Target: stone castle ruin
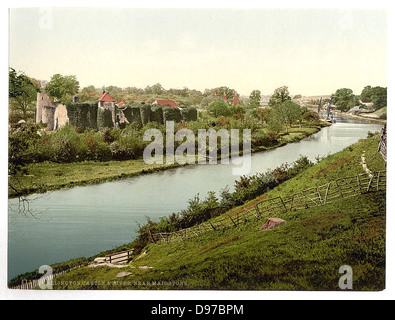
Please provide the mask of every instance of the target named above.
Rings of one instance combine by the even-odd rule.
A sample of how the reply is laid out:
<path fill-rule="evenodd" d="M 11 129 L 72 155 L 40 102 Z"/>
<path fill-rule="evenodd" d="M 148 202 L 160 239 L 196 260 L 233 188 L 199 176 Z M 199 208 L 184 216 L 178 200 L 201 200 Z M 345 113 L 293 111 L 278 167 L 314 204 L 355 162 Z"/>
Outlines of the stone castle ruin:
<path fill-rule="evenodd" d="M 164 125 L 166 121 L 173 121 L 177 122 L 197 120 L 197 109 L 192 107 L 180 108 L 175 104 L 162 105 L 156 102 L 152 105 L 140 104 L 127 105 L 123 100 L 117 104 L 115 99 L 107 92 L 103 90 L 100 98 L 94 102 L 80 102 L 77 96 L 73 97 L 73 103 L 59 103 L 53 102 L 47 93 L 37 93 L 36 116 L 36 122 L 47 124 L 45 131 L 55 131 L 68 123 L 74 127 L 101 130 L 105 128 L 112 128 L 121 127 L 131 123 L 136 123 L 143 126 L 149 122 L 156 122 Z"/>

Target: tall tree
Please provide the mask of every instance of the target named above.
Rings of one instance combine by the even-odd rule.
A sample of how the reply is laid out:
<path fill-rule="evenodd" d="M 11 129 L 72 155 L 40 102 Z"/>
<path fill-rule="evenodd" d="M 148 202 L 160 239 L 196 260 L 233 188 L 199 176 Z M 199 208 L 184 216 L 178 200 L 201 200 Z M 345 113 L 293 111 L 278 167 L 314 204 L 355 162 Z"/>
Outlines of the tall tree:
<path fill-rule="evenodd" d="M 361 93 L 361 100 L 364 102 L 372 102 L 375 110 L 379 109 L 383 107 L 387 106 L 387 88 L 385 87 L 375 86 L 377 87 L 365 86 Z"/>
<path fill-rule="evenodd" d="M 12 109 L 22 112 L 23 119 L 26 119 L 28 115 L 28 111 L 34 110 L 34 102 L 36 101 L 37 93 L 39 90 L 39 85 L 37 81 L 27 76 L 23 73 L 17 73 L 14 68 L 9 68 L 9 91 L 10 105 Z"/>
<path fill-rule="evenodd" d="M 56 99 L 54 100 L 65 102 L 72 100 L 72 96 L 78 93 L 79 89 L 79 83 L 75 75 L 64 76 L 60 74 L 56 74 L 51 77 L 51 80 L 45 89 L 50 95 L 52 97 Z"/>
<path fill-rule="evenodd" d="M 286 101 L 291 100 L 291 95 L 290 97 L 289 91 L 287 86 L 283 86 L 276 89 L 270 99 L 268 104 L 272 107 L 277 104 L 281 104 L 285 102 Z"/>
<path fill-rule="evenodd" d="M 296 103 L 289 100 L 287 100 L 282 103 L 275 104 L 271 107 L 270 114 L 270 118 L 269 122 L 273 124 L 280 124 L 286 127 L 286 133 L 288 133 L 290 126 L 297 121 L 301 120 L 302 114 L 302 110 L 300 106 Z"/>
<path fill-rule="evenodd" d="M 250 95 L 249 98 L 249 106 L 252 108 L 256 108 L 260 107 L 261 96 L 261 92 L 258 90 L 253 90 Z"/>
<path fill-rule="evenodd" d="M 357 102 L 357 100 L 351 89 L 347 88 L 340 88 L 342 89 L 338 89 L 335 93 L 331 95 L 331 101 L 340 111 L 345 112 L 349 110 L 355 106 Z"/>

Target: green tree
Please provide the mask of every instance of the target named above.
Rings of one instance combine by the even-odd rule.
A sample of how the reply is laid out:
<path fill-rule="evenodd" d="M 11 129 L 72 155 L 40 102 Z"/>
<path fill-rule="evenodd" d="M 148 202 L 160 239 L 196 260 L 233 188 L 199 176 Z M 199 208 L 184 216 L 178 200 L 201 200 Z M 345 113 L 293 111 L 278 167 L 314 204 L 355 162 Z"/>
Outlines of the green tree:
<path fill-rule="evenodd" d="M 258 90 L 253 90 L 250 95 L 249 98 L 249 106 L 252 108 L 256 108 L 260 107 L 261 96 L 261 92 Z"/>
<path fill-rule="evenodd" d="M 65 76 L 60 74 L 56 74 L 52 76 L 50 81 L 46 88 L 46 92 L 48 92 L 51 97 L 55 98 L 55 100 L 63 102 L 68 102 L 72 100 L 72 96 L 78 93 L 79 89 L 79 83 L 75 75 Z"/>
<path fill-rule="evenodd" d="M 287 101 L 291 101 L 291 97 L 289 93 L 288 88 L 287 86 L 283 86 L 276 89 L 275 90 L 268 103 L 270 107 L 281 104 Z"/>
<path fill-rule="evenodd" d="M 357 100 L 351 89 L 345 88 L 340 88 L 342 89 L 338 89 L 335 93 L 331 95 L 331 101 L 340 111 L 345 112 L 349 110 L 355 106 L 357 101 Z"/>
<path fill-rule="evenodd" d="M 271 121 L 271 128 L 277 128 L 273 131 L 278 131 L 278 124 L 284 125 L 286 129 L 286 133 L 288 133 L 289 128 L 292 124 L 301 119 L 302 115 L 302 110 L 300 105 L 289 100 L 287 100 L 282 103 L 273 105 L 270 111 L 270 117 L 269 124 Z"/>
<path fill-rule="evenodd" d="M 257 116 L 262 122 L 263 123 L 268 123 L 268 122 L 270 118 L 270 108 L 266 107 L 267 108 L 258 108 L 257 111 Z"/>
<path fill-rule="evenodd" d="M 215 95 L 222 100 L 225 94 L 229 104 L 231 104 L 233 100 L 235 94 L 235 90 L 225 86 L 221 86 L 221 87 L 214 88 L 208 91 L 210 95 Z"/>
<path fill-rule="evenodd" d="M 365 86 L 361 93 L 361 100 L 364 102 L 373 102 L 373 106 L 375 110 L 382 108 L 386 106 L 387 106 L 387 88 L 385 87 L 375 86 L 377 87 Z"/>
<path fill-rule="evenodd" d="M 207 108 L 208 113 L 214 117 L 219 118 L 217 117 L 224 116 L 229 116 L 231 113 L 231 111 L 228 105 L 223 101 L 214 101 L 216 102 L 212 102 Z"/>
<path fill-rule="evenodd" d="M 21 111 L 23 119 L 27 119 L 28 113 L 29 111 L 33 111 L 34 109 L 37 93 L 39 90 L 39 85 L 37 81 L 27 76 L 23 73 L 17 73 L 13 68 L 9 68 L 9 99 L 11 109 L 14 110 Z"/>

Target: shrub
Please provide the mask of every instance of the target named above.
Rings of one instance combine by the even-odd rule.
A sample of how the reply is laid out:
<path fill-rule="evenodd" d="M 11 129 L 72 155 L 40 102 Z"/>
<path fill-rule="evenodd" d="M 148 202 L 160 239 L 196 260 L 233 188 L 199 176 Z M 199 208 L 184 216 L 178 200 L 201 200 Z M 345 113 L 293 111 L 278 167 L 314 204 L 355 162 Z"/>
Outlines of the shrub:
<path fill-rule="evenodd" d="M 223 116 L 220 116 L 216 121 L 216 126 L 222 127 L 229 126 L 230 124 L 230 120 L 227 118 Z"/>
<path fill-rule="evenodd" d="M 216 102 L 212 102 L 207 108 L 207 112 L 211 115 L 216 118 L 222 116 L 226 117 L 231 115 L 230 109 L 228 105 L 223 101 L 214 101 Z"/>
<path fill-rule="evenodd" d="M 40 137 L 37 132 L 39 126 L 32 124 L 25 123 L 15 130 L 10 131 L 9 135 L 8 144 L 8 173 L 13 175 L 21 171 L 23 171 L 23 167 L 27 164 L 34 161 L 36 156 L 36 147 L 40 145 Z"/>
<path fill-rule="evenodd" d="M 320 118 L 319 117 L 318 113 L 312 111 L 308 111 L 302 114 L 303 120 L 311 122 L 318 121 L 319 121 Z"/>
<path fill-rule="evenodd" d="M 74 128 L 69 125 L 66 125 L 51 135 L 50 144 L 51 142 L 53 153 L 53 161 L 62 163 L 63 162 L 71 162 L 84 160 L 87 153 L 87 149 L 85 144 L 81 141 L 80 136 L 75 130 Z"/>
<path fill-rule="evenodd" d="M 103 137 L 101 133 L 97 132 L 90 131 L 85 134 L 84 141 L 87 149 L 86 160 L 90 160 L 107 161 L 111 160 L 112 156 L 109 144 L 103 141 Z"/>

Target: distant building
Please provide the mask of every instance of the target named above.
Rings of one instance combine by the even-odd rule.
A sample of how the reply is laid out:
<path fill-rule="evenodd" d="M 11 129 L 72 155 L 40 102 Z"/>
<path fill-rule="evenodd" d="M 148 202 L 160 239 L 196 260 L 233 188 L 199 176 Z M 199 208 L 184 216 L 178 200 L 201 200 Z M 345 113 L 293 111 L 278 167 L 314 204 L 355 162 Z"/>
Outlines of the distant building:
<path fill-rule="evenodd" d="M 176 102 L 172 100 L 156 100 L 152 103 L 155 104 L 159 105 L 163 107 L 164 106 L 169 106 L 174 108 L 178 108 L 178 106 Z"/>
<path fill-rule="evenodd" d="M 223 99 L 223 101 L 229 105 L 228 98 L 227 100 L 226 92 L 224 92 Z"/>
<path fill-rule="evenodd" d="M 123 100 L 120 101 L 120 102 L 115 105 L 119 107 L 126 105 L 126 102 Z"/>
<path fill-rule="evenodd" d="M 236 92 L 234 92 L 234 97 L 232 102 L 232 106 L 235 106 L 240 104 L 240 101 Z"/>
<path fill-rule="evenodd" d="M 102 90 L 102 94 L 100 98 L 98 100 L 98 108 L 100 108 L 103 110 L 110 110 L 112 115 L 112 120 L 114 124 L 117 122 L 116 113 L 116 107 L 115 103 L 116 101 L 109 93 L 104 90 Z"/>

